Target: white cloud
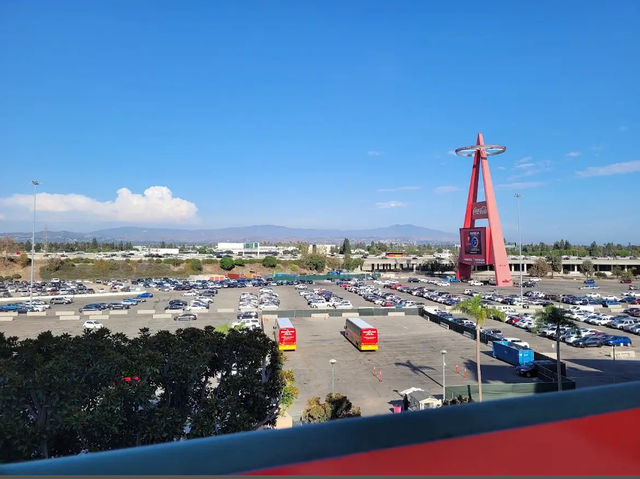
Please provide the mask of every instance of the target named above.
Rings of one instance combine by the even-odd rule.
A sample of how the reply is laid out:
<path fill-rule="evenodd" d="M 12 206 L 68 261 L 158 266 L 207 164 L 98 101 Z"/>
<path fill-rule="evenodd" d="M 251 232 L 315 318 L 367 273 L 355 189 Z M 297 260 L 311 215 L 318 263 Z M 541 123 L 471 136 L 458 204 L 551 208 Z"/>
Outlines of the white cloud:
<path fill-rule="evenodd" d="M 534 158 L 531 156 L 526 156 L 517 161 L 517 164 L 527 163 L 532 162 L 530 161 Z"/>
<path fill-rule="evenodd" d="M 582 153 L 577 151 L 572 151 L 568 153 L 567 152 L 566 156 L 571 157 L 577 157 L 581 156 Z"/>
<path fill-rule="evenodd" d="M 629 128 L 627 125 L 623 125 L 619 127 L 619 131 L 622 132 L 626 132 L 630 129 Z"/>
<path fill-rule="evenodd" d="M 603 150 L 605 148 L 601 145 L 595 145 L 591 147 L 592 150 L 598 152 Z"/>
<path fill-rule="evenodd" d="M 457 186 L 449 185 L 442 185 L 444 186 L 439 186 L 434 189 L 434 193 L 439 194 L 443 194 L 458 191 L 461 189 Z"/>
<path fill-rule="evenodd" d="M 498 189 L 522 189 L 533 188 L 538 187 L 544 185 L 544 182 L 515 182 L 513 183 L 499 184 L 495 187 Z"/>
<path fill-rule="evenodd" d="M 620 174 L 625 174 L 629 173 L 640 172 L 640 160 L 636 161 L 622 162 L 601 166 L 592 166 L 580 171 L 576 172 L 577 175 L 583 177 L 606 176 Z"/>
<path fill-rule="evenodd" d="M 495 168 L 495 169 L 500 170 L 506 170 L 506 167 L 502 166 L 498 166 L 496 167 Z"/>
<path fill-rule="evenodd" d="M 518 163 L 515 167 L 515 168 L 520 169 L 527 169 L 535 166 L 535 163 Z"/>
<path fill-rule="evenodd" d="M 447 154 L 449 155 L 456 156 L 457 156 L 455 150 L 448 150 Z"/>
<path fill-rule="evenodd" d="M 37 194 L 37 212 L 88 214 L 97 219 L 105 221 L 140 222 L 179 222 L 195 218 L 197 210 L 196 204 L 180 198 L 173 197 L 171 190 L 165 186 L 151 186 L 145 190 L 143 194 L 132 193 L 128 188 L 119 188 L 115 200 L 102 202 L 86 196 L 77 194 L 59 194 L 41 193 Z M 33 195 L 14 194 L 13 196 L 0 200 L 4 204 L 8 206 L 15 206 L 33 209 Z"/>
<path fill-rule="evenodd" d="M 380 202 L 376 203 L 376 207 L 380 209 L 388 209 L 393 208 L 406 207 L 407 203 L 396 201 L 390 201 L 386 202 Z"/>
<path fill-rule="evenodd" d="M 378 156 L 382 155 L 382 152 L 373 150 L 367 152 L 367 155 L 372 156 Z"/>
<path fill-rule="evenodd" d="M 402 187 L 382 188 L 378 189 L 377 192 L 392 192 L 403 191 L 418 190 L 422 188 L 419 186 L 400 186 Z"/>

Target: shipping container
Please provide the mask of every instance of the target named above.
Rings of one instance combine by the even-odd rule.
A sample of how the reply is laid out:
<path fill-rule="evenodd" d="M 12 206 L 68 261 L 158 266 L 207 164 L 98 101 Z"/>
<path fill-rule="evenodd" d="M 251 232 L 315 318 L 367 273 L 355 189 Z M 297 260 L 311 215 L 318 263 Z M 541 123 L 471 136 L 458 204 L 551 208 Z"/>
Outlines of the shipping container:
<path fill-rule="evenodd" d="M 493 356 L 510 364 L 515 365 L 525 364 L 534 360 L 534 350 L 522 347 L 506 341 L 493 341 Z"/>
<path fill-rule="evenodd" d="M 223 281 L 227 278 L 223 275 L 213 275 L 208 279 L 211 281 Z"/>
<path fill-rule="evenodd" d="M 242 275 L 237 273 L 228 273 L 227 275 L 230 280 L 236 280 L 242 278 Z"/>

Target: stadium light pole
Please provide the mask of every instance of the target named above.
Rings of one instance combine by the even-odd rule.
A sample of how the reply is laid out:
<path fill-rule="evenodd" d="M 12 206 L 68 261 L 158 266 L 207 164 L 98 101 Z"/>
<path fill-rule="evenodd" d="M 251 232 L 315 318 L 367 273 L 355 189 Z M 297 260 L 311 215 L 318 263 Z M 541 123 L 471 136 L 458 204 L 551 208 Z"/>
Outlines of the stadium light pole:
<path fill-rule="evenodd" d="M 332 368 L 331 379 L 331 390 L 332 394 L 335 394 L 335 365 L 337 361 L 334 359 L 330 359 L 330 363 Z"/>
<path fill-rule="evenodd" d="M 520 284 L 520 298 L 521 304 L 523 301 L 523 272 L 522 249 L 522 236 L 520 226 L 520 203 L 521 193 L 515 193 L 515 197 L 517 201 L 517 212 L 518 224 L 519 246 L 519 262 Z"/>
<path fill-rule="evenodd" d="M 445 368 L 446 364 L 445 362 L 445 358 L 447 351 L 445 350 L 441 350 L 442 358 L 442 381 L 443 399 L 443 403 L 446 397 L 445 395 L 446 391 L 446 379 Z"/>
<path fill-rule="evenodd" d="M 34 275 L 35 249 L 35 234 L 36 212 L 36 206 L 37 186 L 39 185 L 39 181 L 35 180 L 32 180 L 32 184 L 34 188 L 33 195 L 33 221 L 32 234 L 31 257 L 30 280 L 29 301 L 30 309 L 32 306 L 33 289 Z"/>

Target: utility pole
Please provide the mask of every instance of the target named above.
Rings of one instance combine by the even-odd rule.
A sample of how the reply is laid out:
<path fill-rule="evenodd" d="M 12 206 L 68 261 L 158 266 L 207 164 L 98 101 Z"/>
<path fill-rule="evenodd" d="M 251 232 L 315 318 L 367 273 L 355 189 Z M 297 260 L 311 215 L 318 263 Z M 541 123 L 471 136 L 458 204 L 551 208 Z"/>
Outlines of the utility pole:
<path fill-rule="evenodd" d="M 518 224 L 519 246 L 519 261 L 520 283 L 520 298 L 521 304 L 523 301 L 523 272 L 522 249 L 522 236 L 520 226 L 520 200 L 521 194 L 515 193 L 515 197 L 517 201 L 517 210 Z"/>
<path fill-rule="evenodd" d="M 32 308 L 34 273 L 35 251 L 35 234 L 36 212 L 36 205 L 37 187 L 40 183 L 36 180 L 32 180 L 32 185 L 34 186 L 33 201 L 33 222 L 31 248 L 31 262 L 30 279 L 29 300 L 29 304 Z"/>

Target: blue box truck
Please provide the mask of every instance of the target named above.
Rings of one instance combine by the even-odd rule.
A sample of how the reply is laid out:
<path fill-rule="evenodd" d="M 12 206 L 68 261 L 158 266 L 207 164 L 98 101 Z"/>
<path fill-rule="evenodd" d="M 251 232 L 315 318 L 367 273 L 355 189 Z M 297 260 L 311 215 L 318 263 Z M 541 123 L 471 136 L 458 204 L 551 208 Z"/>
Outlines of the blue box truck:
<path fill-rule="evenodd" d="M 534 360 L 534 350 L 530 349 L 505 341 L 493 341 L 493 356 L 508 363 L 516 366 L 530 362 Z"/>

